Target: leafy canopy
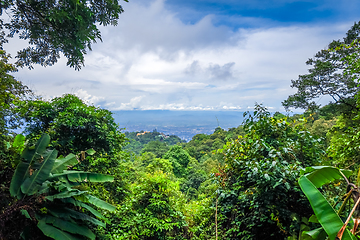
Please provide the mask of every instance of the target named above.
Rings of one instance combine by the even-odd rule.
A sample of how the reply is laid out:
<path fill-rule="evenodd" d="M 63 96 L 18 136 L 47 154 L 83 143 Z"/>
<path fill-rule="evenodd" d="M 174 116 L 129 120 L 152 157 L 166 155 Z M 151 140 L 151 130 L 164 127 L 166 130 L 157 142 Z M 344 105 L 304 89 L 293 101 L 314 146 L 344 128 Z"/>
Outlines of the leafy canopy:
<path fill-rule="evenodd" d="M 114 154 L 120 151 L 125 139 L 124 134 L 120 133 L 118 126 L 115 122 L 110 111 L 93 106 L 89 106 L 80 99 L 74 95 L 68 94 L 61 97 L 55 98 L 49 101 L 36 100 L 27 102 L 23 108 L 22 114 L 27 122 L 26 131 L 30 136 L 39 136 L 43 132 L 48 132 L 53 140 L 52 145 L 58 149 L 61 155 L 66 155 L 72 152 L 77 153 L 84 150 L 92 148 L 99 153 L 106 154 Z"/>
<path fill-rule="evenodd" d="M 289 97 L 283 103 L 285 108 L 295 107 L 293 108 L 313 109 L 317 107 L 315 99 L 326 95 L 330 96 L 335 103 L 343 105 L 340 109 L 344 112 L 353 110 L 357 106 L 354 100 L 354 96 L 358 89 L 357 85 L 353 80 L 353 74 L 349 72 L 345 71 L 347 64 L 345 57 L 357 51 L 354 47 L 350 46 L 349 48 L 337 48 L 343 44 L 349 44 L 355 40 L 360 38 L 360 22 L 354 24 L 348 32 L 343 40 L 334 40 L 328 45 L 328 49 L 320 50 L 314 57 L 309 59 L 306 64 L 311 66 L 308 74 L 300 75 L 297 80 L 292 80 L 292 85 L 290 87 L 297 88 L 297 92 Z"/>
<path fill-rule="evenodd" d="M 34 63 L 46 66 L 54 65 L 60 57 L 60 53 L 63 53 L 68 60 L 66 64 L 78 70 L 84 65 L 84 54 L 91 49 L 91 44 L 102 37 L 97 25 L 116 25 L 119 14 L 124 11 L 118 0 L 59 0 L 61 1 L 47 0 L 43 1 L 37 0 L 6 0 L 1 2 L 0 9 L 2 17 L 0 24 L 2 30 L 6 30 L 7 36 L 3 31 L 1 42 L 5 42 L 16 35 L 21 39 L 28 40 L 30 46 L 17 52 L 18 64 L 27 66 L 31 68 Z M 6 21 L 4 15 L 10 16 L 10 20 Z"/>

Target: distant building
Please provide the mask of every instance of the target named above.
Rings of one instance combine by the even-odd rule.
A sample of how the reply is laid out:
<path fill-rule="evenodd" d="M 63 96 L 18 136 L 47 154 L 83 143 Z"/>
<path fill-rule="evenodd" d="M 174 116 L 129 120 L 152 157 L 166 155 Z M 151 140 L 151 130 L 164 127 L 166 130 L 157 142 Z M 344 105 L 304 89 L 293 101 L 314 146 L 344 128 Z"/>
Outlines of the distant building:
<path fill-rule="evenodd" d="M 145 135 L 147 133 L 151 133 L 148 131 L 144 131 L 146 132 L 139 133 L 138 132 L 136 136 Z"/>

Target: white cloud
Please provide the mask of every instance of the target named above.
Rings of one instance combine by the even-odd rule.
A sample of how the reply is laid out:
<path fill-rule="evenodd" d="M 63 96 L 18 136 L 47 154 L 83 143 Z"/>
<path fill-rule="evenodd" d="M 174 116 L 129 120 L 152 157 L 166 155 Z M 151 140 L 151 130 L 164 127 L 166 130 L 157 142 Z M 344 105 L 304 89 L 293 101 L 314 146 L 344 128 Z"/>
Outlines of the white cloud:
<path fill-rule="evenodd" d="M 93 45 L 93 51 L 85 56 L 86 67 L 78 72 L 65 66 L 66 60 L 64 59 L 54 66 L 46 68 L 38 67 L 31 71 L 22 68 L 15 76 L 36 90 L 38 94 L 49 96 L 59 96 L 65 93 L 76 93 L 84 99 L 112 110 L 121 109 L 161 109 L 178 110 L 245 109 L 258 101 L 276 109 L 281 109 L 281 102 L 294 92 L 290 87 L 290 80 L 307 71 L 306 60 L 328 44 L 331 40 L 343 37 L 345 33 L 352 23 L 331 23 L 321 26 L 305 25 L 250 29 L 240 29 L 235 32 L 225 26 L 215 27 L 211 21 L 217 16 L 207 16 L 195 24 L 182 23 L 176 14 L 164 7 L 165 0 L 157 0 L 148 2 L 143 1 L 124 3 L 125 13 L 121 15 L 118 26 L 101 28 L 104 42 Z"/>
<path fill-rule="evenodd" d="M 129 103 L 121 103 L 119 107 L 114 108 L 111 110 L 129 110 L 138 109 L 142 109 L 140 104 L 142 99 L 145 97 L 143 96 L 139 96 L 132 98 Z"/>
<path fill-rule="evenodd" d="M 101 97 L 90 95 L 86 90 L 80 89 L 74 93 L 77 96 L 81 99 L 85 101 L 88 104 L 94 105 L 98 105 L 99 103 L 104 101 L 106 99 L 103 97 Z"/>

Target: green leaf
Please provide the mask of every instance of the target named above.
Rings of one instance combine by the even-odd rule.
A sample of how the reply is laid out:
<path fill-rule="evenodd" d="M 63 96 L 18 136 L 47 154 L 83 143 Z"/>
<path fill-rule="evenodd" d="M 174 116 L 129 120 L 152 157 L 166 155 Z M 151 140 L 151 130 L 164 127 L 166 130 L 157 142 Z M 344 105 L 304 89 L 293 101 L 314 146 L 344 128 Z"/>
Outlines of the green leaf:
<path fill-rule="evenodd" d="M 51 171 L 51 173 L 61 173 L 65 170 L 67 170 L 69 166 L 72 166 L 77 164 L 78 162 L 75 155 L 73 154 L 69 154 L 64 158 L 60 158 L 56 159 L 56 160 L 53 167 Z"/>
<path fill-rule="evenodd" d="M 342 170 L 338 168 L 329 166 L 315 166 L 313 167 L 307 167 L 305 171 L 305 176 L 318 188 L 335 180 L 344 178 L 341 172 L 347 177 L 351 176 L 351 171 L 349 170 Z"/>
<path fill-rule="evenodd" d="M 21 134 L 20 134 L 16 135 L 16 136 L 13 143 L 13 147 L 17 149 L 22 149 L 24 145 L 25 141 L 25 136 Z"/>
<path fill-rule="evenodd" d="M 37 225 L 38 227 L 44 234 L 45 235 L 52 238 L 56 240 L 80 240 L 80 239 L 62 231 L 59 229 L 52 226 L 48 224 L 46 224 L 46 222 L 42 220 L 41 219 Z"/>
<path fill-rule="evenodd" d="M 29 149 L 29 147 L 28 147 L 23 151 L 22 156 L 23 157 L 25 161 L 21 161 L 18 165 L 12 178 L 12 180 L 10 184 L 10 194 L 15 197 L 15 196 L 19 199 L 23 198 L 23 194 L 21 191 L 21 186 L 25 180 L 29 175 L 30 170 L 32 162 L 41 157 L 41 155 L 46 149 L 50 141 L 50 138 L 48 134 L 43 134 L 42 136 L 37 142 L 34 148 L 35 149 Z"/>
<path fill-rule="evenodd" d="M 62 201 L 66 203 L 71 203 L 75 206 L 82 207 L 86 209 L 92 213 L 95 216 L 101 219 L 106 221 L 107 220 L 101 213 L 97 211 L 93 208 L 86 204 L 80 201 L 76 200 L 72 198 L 67 198 Z"/>
<path fill-rule="evenodd" d="M 32 219 L 27 210 L 23 209 L 21 209 L 21 212 L 26 218 L 31 219 Z"/>
<path fill-rule="evenodd" d="M 309 222 L 315 223 L 319 223 L 318 219 L 317 219 L 316 215 L 312 215 L 309 219 Z"/>
<path fill-rule="evenodd" d="M 324 230 L 322 227 L 316 229 L 308 231 L 304 231 L 302 232 L 302 236 L 304 240 L 325 240 L 327 236 L 326 232 Z"/>
<path fill-rule="evenodd" d="M 86 150 L 85 152 L 89 155 L 93 155 L 97 152 L 95 150 L 91 148 L 91 149 Z"/>
<path fill-rule="evenodd" d="M 23 194 L 20 187 L 24 180 L 24 178 L 28 176 L 29 175 L 30 163 L 26 162 L 20 162 L 17 167 L 12 178 L 12 180 L 10 184 L 10 192 L 11 196 L 16 197 L 19 199 L 21 199 L 23 195 Z"/>
<path fill-rule="evenodd" d="M 343 225 L 343 222 L 332 207 L 316 187 L 306 176 L 302 176 L 299 180 L 299 184 L 302 190 L 307 197 L 319 222 L 322 226 L 329 237 L 329 239 L 335 239 L 336 235 Z M 353 236 L 347 228 L 343 236 L 343 240 L 351 240 Z"/>
<path fill-rule="evenodd" d="M 45 151 L 50 142 L 50 136 L 47 134 L 43 134 L 39 140 L 37 142 L 34 148 L 30 147 L 28 147 L 23 151 L 22 156 L 26 161 L 30 163 L 31 162 L 37 158 L 39 158 L 41 154 Z"/>
<path fill-rule="evenodd" d="M 67 191 L 61 192 L 57 194 L 48 196 L 45 197 L 45 199 L 52 201 L 55 199 L 59 199 L 68 198 L 79 195 L 81 195 L 87 192 L 88 191 L 83 191 L 76 190 L 72 191 Z"/>
<path fill-rule="evenodd" d="M 85 195 L 89 203 L 90 203 L 98 207 L 106 210 L 113 211 L 117 208 L 116 207 L 106 202 L 91 195 Z"/>
<path fill-rule="evenodd" d="M 49 175 L 54 163 L 57 156 L 57 150 L 49 150 L 49 152 L 45 155 L 43 160 L 39 168 L 32 174 L 30 178 L 26 178 L 21 187 L 22 192 L 27 195 L 31 195 L 35 193 L 41 186 L 49 176 Z"/>
<path fill-rule="evenodd" d="M 48 215 L 45 216 L 45 217 L 40 220 L 42 220 L 49 224 L 49 223 L 58 228 L 64 231 L 75 234 L 79 234 L 80 235 L 85 236 L 91 239 L 95 239 L 95 234 L 88 228 L 84 226 L 81 226 L 77 224 L 67 221 L 60 219 L 62 218 L 58 218 Z"/>
<path fill-rule="evenodd" d="M 106 227 L 106 224 L 94 218 L 89 216 L 86 214 L 77 212 L 71 209 L 67 208 L 56 209 L 52 208 L 48 208 L 48 210 L 52 215 L 56 217 L 60 217 L 64 219 L 69 220 L 72 218 L 77 219 L 84 221 L 87 221 L 96 225 L 103 226 L 101 227 Z"/>
<path fill-rule="evenodd" d="M 63 173 L 57 174 L 53 174 L 50 178 L 54 179 L 58 178 L 62 180 L 67 180 L 71 182 L 110 182 L 114 181 L 114 177 L 113 176 L 96 173 L 85 172 L 79 171 L 64 171 Z"/>

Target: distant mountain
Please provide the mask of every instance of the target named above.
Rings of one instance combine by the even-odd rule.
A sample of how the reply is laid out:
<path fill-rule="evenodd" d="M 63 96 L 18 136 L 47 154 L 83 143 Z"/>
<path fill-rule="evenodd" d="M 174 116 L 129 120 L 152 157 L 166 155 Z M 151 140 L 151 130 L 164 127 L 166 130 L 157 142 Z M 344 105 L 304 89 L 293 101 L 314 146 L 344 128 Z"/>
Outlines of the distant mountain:
<path fill-rule="evenodd" d="M 226 129 L 239 126 L 243 120 L 243 112 L 237 111 L 179 111 L 157 110 L 148 110 L 146 111 L 135 110 L 131 111 L 113 111 L 115 120 L 121 127 L 127 129 L 124 131 L 134 132 L 143 130 L 146 131 L 151 131 L 155 129 L 168 135 L 175 135 L 187 141 L 191 140 L 194 135 L 201 133 L 209 134 L 213 133 L 216 127 L 220 127 Z"/>

